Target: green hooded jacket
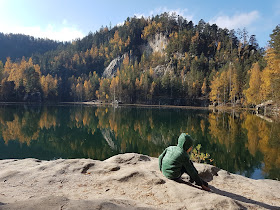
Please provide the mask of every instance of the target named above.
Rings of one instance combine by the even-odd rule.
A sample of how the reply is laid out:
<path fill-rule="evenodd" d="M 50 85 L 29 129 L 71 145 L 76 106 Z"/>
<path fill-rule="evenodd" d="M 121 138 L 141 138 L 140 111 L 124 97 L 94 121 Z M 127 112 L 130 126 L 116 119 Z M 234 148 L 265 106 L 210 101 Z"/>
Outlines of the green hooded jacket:
<path fill-rule="evenodd" d="M 202 181 L 199 176 L 197 171 L 190 160 L 189 156 L 186 151 L 192 146 L 193 142 L 192 138 L 188 135 L 184 133 L 183 133 L 179 136 L 178 141 L 178 145 L 176 146 L 170 146 L 164 150 L 162 154 L 159 157 L 159 167 L 162 172 L 164 176 L 170 179 L 176 179 L 182 176 L 183 171 L 187 173 L 196 183 L 196 184 L 201 186 L 202 185 Z"/>

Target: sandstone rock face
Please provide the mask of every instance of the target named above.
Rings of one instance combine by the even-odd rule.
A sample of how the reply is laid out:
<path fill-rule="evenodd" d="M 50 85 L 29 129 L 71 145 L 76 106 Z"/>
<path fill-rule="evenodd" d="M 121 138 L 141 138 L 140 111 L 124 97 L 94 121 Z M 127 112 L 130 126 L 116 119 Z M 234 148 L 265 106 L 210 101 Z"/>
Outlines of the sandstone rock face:
<path fill-rule="evenodd" d="M 107 78 L 112 78 L 116 73 L 118 68 L 120 68 L 122 61 L 123 63 L 124 56 L 119 57 L 121 56 L 118 57 L 111 61 L 109 65 L 105 69 L 102 75 L 102 77 Z"/>
<path fill-rule="evenodd" d="M 164 36 L 161 32 L 160 34 L 156 34 L 155 37 L 149 40 L 148 39 L 148 44 L 152 50 L 152 52 L 157 52 L 164 53 L 164 51 L 168 43 L 168 40 L 166 36 Z"/>
<path fill-rule="evenodd" d="M 167 37 L 160 33 L 161 34 L 156 34 L 154 37 L 149 39 L 146 45 L 144 45 L 140 46 L 140 52 L 143 53 L 150 54 L 155 52 L 164 53 L 164 51 L 168 43 L 168 41 Z M 121 65 L 123 61 L 126 56 L 130 56 L 130 58 L 133 56 L 127 54 L 126 52 L 125 54 L 114 59 L 110 62 L 110 63 L 105 69 L 102 75 L 102 77 L 107 78 L 111 78 L 115 76 L 116 76 L 117 69 L 120 68 Z"/>
<path fill-rule="evenodd" d="M 164 53 L 165 48 L 166 49 L 168 42 L 168 38 L 164 35 L 161 33 L 159 34 L 157 34 L 153 37 L 148 39 L 148 40 L 147 44 L 141 46 L 140 49 L 141 53 L 145 53 L 149 55 L 150 54 L 156 52 Z"/>
<path fill-rule="evenodd" d="M 161 77 L 166 73 L 168 73 L 172 71 L 174 69 L 169 65 L 159 65 L 157 66 L 153 69 L 153 70 L 155 74 L 157 77 Z"/>
<path fill-rule="evenodd" d="M 15 210 L 30 209 L 104 209 L 222 209 L 279 209 L 280 203 L 280 197 L 279 193 L 280 185 L 280 181 L 270 180 L 254 180 L 239 175 L 235 175 L 211 165 L 203 164 L 194 164 L 202 178 L 208 182 L 211 192 L 203 191 L 200 187 L 189 182 L 189 176 L 185 174 L 177 181 L 170 180 L 164 177 L 158 168 L 158 158 L 150 157 L 145 155 L 133 153 L 126 153 L 117 155 L 103 161 L 88 159 L 60 159 L 48 161 L 43 161 L 35 159 L 11 160 L 0 160 L 0 210 L 6 210 L 11 209 Z"/>

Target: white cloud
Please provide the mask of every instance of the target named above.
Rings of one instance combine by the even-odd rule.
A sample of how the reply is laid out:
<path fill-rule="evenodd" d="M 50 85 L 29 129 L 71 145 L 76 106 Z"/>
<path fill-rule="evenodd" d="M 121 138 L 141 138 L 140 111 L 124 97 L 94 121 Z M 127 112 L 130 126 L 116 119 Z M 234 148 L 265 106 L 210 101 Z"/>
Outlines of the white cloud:
<path fill-rule="evenodd" d="M 63 25 L 67 25 L 68 23 L 67 19 L 63 19 L 62 23 Z"/>
<path fill-rule="evenodd" d="M 188 21 L 193 20 L 193 15 L 188 14 L 188 10 L 187 8 L 183 9 L 180 8 L 176 9 L 170 9 L 166 7 L 159 7 L 155 9 L 150 11 L 148 15 L 142 14 L 136 14 L 134 15 L 138 18 L 145 17 L 147 18 L 149 16 L 154 16 L 159 15 L 165 12 L 171 15 L 171 14 L 176 13 L 174 14 L 179 15 L 183 17 L 188 20 Z"/>
<path fill-rule="evenodd" d="M 124 25 L 126 23 L 124 21 L 122 22 L 115 24 L 119 27 Z"/>
<path fill-rule="evenodd" d="M 136 13 L 138 14 L 134 14 L 134 16 L 135 16 L 140 19 L 140 18 L 145 17 L 146 17 L 146 15 L 142 13 L 143 14 Z"/>
<path fill-rule="evenodd" d="M 253 22 L 257 20 L 260 16 L 258 11 L 254 11 L 247 13 L 243 13 L 237 14 L 231 17 L 224 15 L 219 16 L 215 17 L 209 21 L 212 24 L 216 23 L 219 27 L 223 28 L 234 29 L 246 27 L 250 26 Z"/>
<path fill-rule="evenodd" d="M 7 1 L 8 0 L 0 0 L 0 7 L 4 7 L 4 6 Z"/>
<path fill-rule="evenodd" d="M 74 26 L 68 26 L 68 24 L 67 20 L 63 20 L 62 23 L 63 27 L 57 27 L 57 26 L 53 24 L 49 24 L 45 27 L 37 26 L 26 26 L 12 25 L 8 25 L 2 22 L 0 22 L 0 28 L 1 32 L 6 33 L 14 33 L 14 34 L 18 33 L 33 36 L 39 38 L 46 38 L 54 40 L 65 41 L 70 41 L 77 38 L 81 38 L 85 36 L 81 31 Z"/>

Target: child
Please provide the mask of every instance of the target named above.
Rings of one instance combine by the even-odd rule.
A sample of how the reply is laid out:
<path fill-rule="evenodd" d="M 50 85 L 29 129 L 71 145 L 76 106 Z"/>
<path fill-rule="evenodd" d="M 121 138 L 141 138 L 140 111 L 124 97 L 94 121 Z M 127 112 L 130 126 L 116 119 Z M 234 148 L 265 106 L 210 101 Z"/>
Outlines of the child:
<path fill-rule="evenodd" d="M 201 186 L 203 190 L 210 191 L 210 188 L 208 187 L 208 183 L 201 179 L 199 176 L 197 171 L 189 157 L 188 153 L 191 151 L 192 147 L 193 141 L 190 135 L 183 133 L 179 136 L 178 141 L 178 145 L 176 146 L 171 146 L 165 149 L 161 155 L 159 157 L 159 167 L 164 176 L 170 179 L 175 180 L 181 177 L 183 173 L 187 173 L 190 177 L 190 181 L 191 180 L 195 181 L 197 185 Z"/>

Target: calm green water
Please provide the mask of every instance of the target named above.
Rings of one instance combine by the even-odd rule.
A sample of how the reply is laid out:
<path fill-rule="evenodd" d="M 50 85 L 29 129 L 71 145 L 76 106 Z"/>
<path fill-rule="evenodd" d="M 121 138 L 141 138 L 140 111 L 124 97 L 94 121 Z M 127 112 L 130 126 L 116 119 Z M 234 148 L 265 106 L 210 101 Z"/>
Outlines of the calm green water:
<path fill-rule="evenodd" d="M 100 107 L 78 106 L 32 106 L 12 105 L 6 106 L 0 105 L 0 159 L 17 158 L 26 158 L 31 157 L 46 160 L 61 158 L 89 158 L 103 160 L 119 153 L 133 152 L 145 154 L 156 157 L 168 146 L 177 144 L 177 139 L 181 132 L 187 132 L 196 140 L 196 144 L 202 144 L 202 152 L 208 152 L 214 160 L 212 164 L 231 172 L 254 178 L 263 178 L 280 179 L 280 123 L 271 123 L 249 113 L 215 113 L 204 110 L 166 109 L 160 108 Z"/>

